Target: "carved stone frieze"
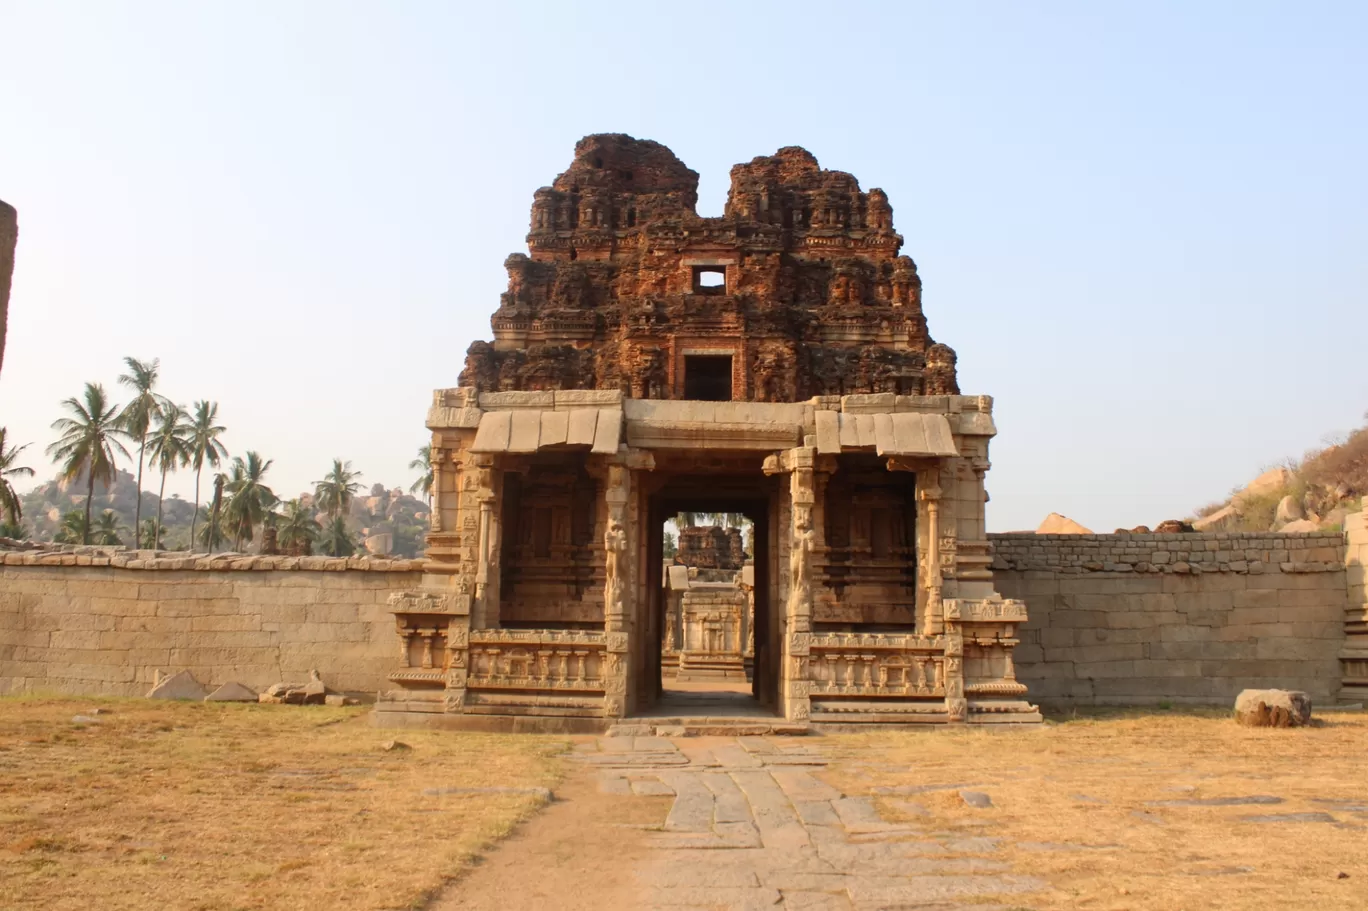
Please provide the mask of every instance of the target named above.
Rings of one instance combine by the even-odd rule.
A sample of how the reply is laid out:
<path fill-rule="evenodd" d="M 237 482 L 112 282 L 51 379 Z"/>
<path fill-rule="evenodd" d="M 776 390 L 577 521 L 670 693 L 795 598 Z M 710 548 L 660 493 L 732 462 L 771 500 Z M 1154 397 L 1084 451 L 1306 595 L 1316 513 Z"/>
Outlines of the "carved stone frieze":
<path fill-rule="evenodd" d="M 975 600 L 947 599 L 943 602 L 946 621 L 969 622 L 1009 622 L 1018 623 L 1027 621 L 1026 603 L 1018 600 L 1004 599 Z"/>

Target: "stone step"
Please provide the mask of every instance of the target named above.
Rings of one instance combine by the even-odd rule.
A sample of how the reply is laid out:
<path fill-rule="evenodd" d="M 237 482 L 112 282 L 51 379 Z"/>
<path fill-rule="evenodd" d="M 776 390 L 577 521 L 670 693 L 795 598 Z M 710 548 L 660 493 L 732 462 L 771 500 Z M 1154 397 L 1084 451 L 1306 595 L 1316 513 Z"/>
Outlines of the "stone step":
<path fill-rule="evenodd" d="M 809 733 L 809 727 L 807 723 L 790 721 L 780 718 L 765 718 L 688 716 L 683 717 L 634 718 L 618 722 L 609 729 L 608 736 L 645 736 L 650 735 L 664 737 L 713 736 L 759 736 L 772 735 L 801 736 Z"/>

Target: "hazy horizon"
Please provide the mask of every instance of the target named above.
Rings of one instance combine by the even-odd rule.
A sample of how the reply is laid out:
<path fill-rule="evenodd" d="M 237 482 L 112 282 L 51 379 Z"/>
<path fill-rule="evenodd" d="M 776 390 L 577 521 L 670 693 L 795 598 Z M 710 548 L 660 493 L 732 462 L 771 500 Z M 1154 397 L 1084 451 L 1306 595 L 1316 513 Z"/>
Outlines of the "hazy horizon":
<path fill-rule="evenodd" d="M 1030 529 L 1055 511 L 1100 532 L 1184 516 L 1269 467 L 1363 423 L 1368 397 L 1361 342 L 1368 273 L 1368 124 L 1362 116 L 1368 8 L 1329 2 L 1295 10 L 1272 4 L 844 4 L 692 4 L 684 21 L 676 8 L 641 4 L 457 6 L 437 3 L 31 4 L 1 0 L 0 197 L 18 209 L 20 230 L 0 398 L 0 420 L 42 482 L 56 470 L 44 454 L 61 401 L 97 380 L 120 402 L 122 357 L 161 358 L 163 393 L 180 403 L 217 400 L 232 454 L 255 450 L 275 462 L 268 482 L 285 498 L 311 488 L 338 456 L 363 472 L 362 484 L 409 487 L 431 389 L 455 385 L 470 341 L 489 338 L 508 253 L 524 251 L 532 193 L 569 165 L 576 140 L 592 132 L 622 132 L 663 142 L 700 175 L 700 215 L 720 215 L 732 165 L 792 144 L 888 193 L 905 251 L 919 263 L 931 335 L 958 351 L 961 389 L 996 398 L 988 515 L 992 530 Z M 180 472 L 166 489 L 191 500 L 194 474 Z"/>

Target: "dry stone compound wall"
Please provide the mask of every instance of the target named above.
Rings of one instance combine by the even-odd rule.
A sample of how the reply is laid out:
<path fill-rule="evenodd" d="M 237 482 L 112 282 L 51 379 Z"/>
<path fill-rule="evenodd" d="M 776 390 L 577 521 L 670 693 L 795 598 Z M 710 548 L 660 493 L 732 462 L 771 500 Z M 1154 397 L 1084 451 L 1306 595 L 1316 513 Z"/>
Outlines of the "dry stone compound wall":
<path fill-rule="evenodd" d="M 394 664 L 394 622 L 386 607 L 389 593 L 418 586 L 420 561 L 265 557 L 140 559 L 136 553 L 120 555 L 6 553 L 0 569 L 0 693 L 51 692 L 142 696 L 151 687 L 156 671 L 190 670 L 200 682 L 213 686 L 233 680 L 261 689 L 279 681 L 307 681 L 309 669 L 317 669 L 331 689 L 374 694 Z"/>
<path fill-rule="evenodd" d="M 1350 592 L 1346 577 L 1344 535 L 1329 532 L 1293 535 L 1219 533 L 1189 534 L 1054 535 L 1012 534 L 991 536 L 995 547 L 994 579 L 1003 596 L 1027 601 L 1029 620 L 1020 630 L 1021 645 L 1016 650 L 1018 678 L 1029 686 L 1032 699 L 1054 704 L 1141 705 L 1162 703 L 1229 703 L 1241 689 L 1281 687 L 1306 690 L 1318 704 L 1334 703 L 1340 696 Z"/>
<path fill-rule="evenodd" d="M 1032 700 L 1055 704 L 1227 703 L 1245 687 L 1289 687 L 1307 690 L 1319 704 L 1368 697 L 1368 531 L 1362 514 L 1349 517 L 1346 534 L 994 535 L 994 576 L 1002 595 L 1027 601 L 1029 614 L 1017 652 L 1017 677 L 1029 686 Z M 386 606 L 390 593 L 420 586 L 421 562 L 370 558 L 180 557 L 103 552 L 92 547 L 75 552 L 0 553 L 0 693 L 45 692 L 141 696 L 159 671 L 189 670 L 202 682 L 213 686 L 233 679 L 259 689 L 282 680 L 303 680 L 313 668 L 335 689 L 369 694 L 383 687 L 394 662 L 394 621 Z"/>
<path fill-rule="evenodd" d="M 1346 608 L 1345 643 L 1341 658 L 1344 669 L 1344 685 L 1341 695 L 1342 700 L 1368 702 L 1368 509 L 1346 517 L 1346 581 L 1348 585 L 1348 602 Z"/>

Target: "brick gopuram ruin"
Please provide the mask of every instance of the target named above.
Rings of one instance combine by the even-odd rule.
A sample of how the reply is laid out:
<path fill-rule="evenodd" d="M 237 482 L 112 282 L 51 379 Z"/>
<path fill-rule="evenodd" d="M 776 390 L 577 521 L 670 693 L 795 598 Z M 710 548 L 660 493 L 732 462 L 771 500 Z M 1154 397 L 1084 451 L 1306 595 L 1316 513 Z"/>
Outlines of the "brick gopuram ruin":
<path fill-rule="evenodd" d="M 725 213 L 713 219 L 696 214 L 697 175 L 659 143 L 611 134 L 583 138 L 568 170 L 534 196 L 527 253 L 508 257 L 509 287 L 492 319 L 494 341 L 473 343 L 457 387 L 437 391 L 429 412 L 436 497 L 422 588 L 391 597 L 400 648 L 377 710 L 378 723 L 588 729 L 660 713 L 665 604 L 663 522 L 681 511 L 741 513 L 753 523 L 753 693 L 758 706 L 786 724 L 1035 721 L 1011 657 L 1026 607 L 995 593 L 984 520 L 988 442 L 995 432 L 989 397 L 960 395 L 953 351 L 929 336 L 915 263 L 901 251 L 888 198 L 793 146 L 733 168 Z"/>

